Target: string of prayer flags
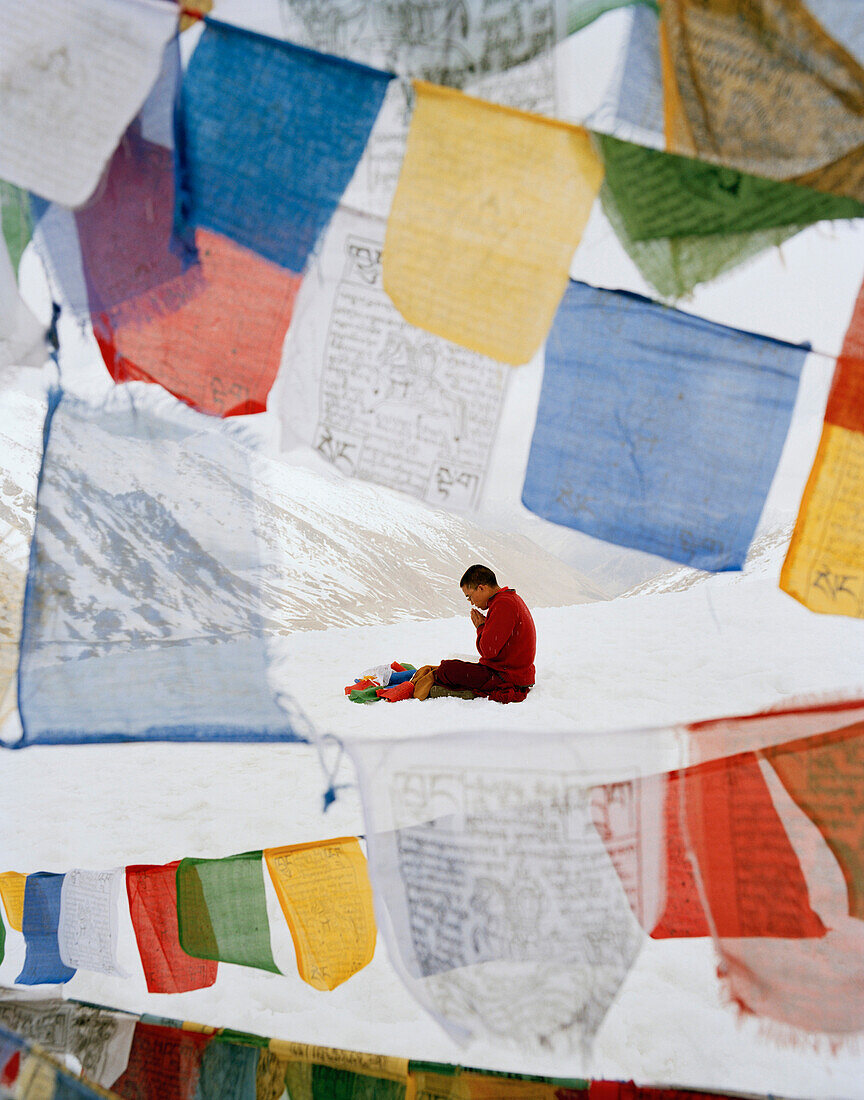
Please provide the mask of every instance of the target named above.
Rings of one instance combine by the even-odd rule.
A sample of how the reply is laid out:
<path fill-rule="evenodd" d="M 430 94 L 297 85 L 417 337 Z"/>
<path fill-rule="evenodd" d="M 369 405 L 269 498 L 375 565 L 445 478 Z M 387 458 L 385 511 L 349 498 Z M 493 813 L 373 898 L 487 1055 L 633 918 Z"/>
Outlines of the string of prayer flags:
<path fill-rule="evenodd" d="M 780 588 L 815 612 L 864 618 L 864 286 L 861 286 L 840 355 L 837 360 L 817 453 L 806 485 L 787 554 L 780 575 Z"/>
<path fill-rule="evenodd" d="M 281 973 L 273 960 L 264 886 L 262 851 L 256 851 L 218 859 L 182 859 L 177 869 L 177 914 L 180 945 L 185 952 L 196 957 L 254 967 L 276 973 Z"/>
<path fill-rule="evenodd" d="M 21 971 L 15 980 L 17 984 L 30 985 L 52 983 L 64 983 L 74 976 L 75 970 L 65 965 L 60 955 L 58 937 L 62 886 L 64 875 L 45 872 L 38 872 L 27 876 L 22 923 L 22 929 L 25 939 L 25 961 Z"/>
<path fill-rule="evenodd" d="M 603 210 L 622 246 L 647 282 L 665 299 L 675 300 L 690 294 L 697 285 L 708 282 L 772 247 L 778 246 L 799 232 L 804 226 L 788 226 L 748 233 L 720 234 L 634 241 L 628 234 L 614 195 L 604 180 L 600 193 Z"/>
<path fill-rule="evenodd" d="M 22 931 L 23 910 L 27 875 L 12 871 L 0 873 L 0 895 L 9 925 L 13 930 Z"/>
<path fill-rule="evenodd" d="M 336 208 L 362 154 L 391 77 L 387 74 L 208 19 L 183 80 L 176 130 L 177 186 L 175 225 L 211 228 L 296 273 L 302 273 L 307 257 Z"/>
<path fill-rule="evenodd" d="M 126 867 L 126 885 L 130 914 L 148 991 L 152 993 L 176 993 L 210 986 L 216 981 L 218 965 L 215 961 L 195 958 L 187 954 L 180 945 L 177 918 L 177 900 L 176 873 L 179 861 L 164 865 L 134 865 Z"/>
<path fill-rule="evenodd" d="M 529 361 L 544 340 L 566 285 L 572 255 L 581 238 L 602 179 L 602 166 L 584 129 L 491 104 L 442 87 L 415 82 L 416 102 L 398 186 L 388 221 L 383 258 L 383 285 L 394 304 L 409 323 L 497 360 L 516 365 Z"/>
<path fill-rule="evenodd" d="M 304 981 L 318 989 L 332 990 L 368 964 L 374 955 L 376 932 L 372 894 L 365 858 L 356 837 L 344 837 L 312 843 L 265 849 L 263 854 L 295 946 L 299 974 Z"/>
<path fill-rule="evenodd" d="M 0 176 L 13 184 L 68 207 L 83 205 L 96 188 L 103 170 L 124 131 L 138 111 L 158 74 L 164 48 L 177 29 L 177 13 L 171 5 L 146 3 L 141 0 L 81 0 L 74 4 L 34 5 L 26 0 L 4 0 L 0 68 L 4 89 L 4 124 L 0 133 Z"/>
<path fill-rule="evenodd" d="M 22 631 L 18 700 L 23 744 L 143 740 L 297 740 L 302 719 L 288 695 L 268 680 L 272 659 L 261 585 L 267 567 L 276 569 L 276 559 L 258 537 L 250 454 L 221 429 L 221 423 L 187 409 L 156 388 L 133 384 L 114 388 L 100 404 L 90 404 L 55 391 L 50 398 Z"/>
<path fill-rule="evenodd" d="M 60 956 L 65 965 L 122 977 L 128 976 L 120 966 L 118 958 L 119 928 L 119 900 L 123 885 L 123 870 L 95 871 L 72 869 L 65 874 L 62 883 L 58 938 Z"/>
<path fill-rule="evenodd" d="M 824 193 L 794 184 L 765 179 L 729 168 L 640 146 L 605 134 L 595 134 L 605 170 L 605 184 L 612 192 L 630 238 L 637 241 L 654 239 L 750 232 L 781 226 L 801 226 L 825 219 L 855 218 L 864 215 L 864 206 L 856 200 Z"/>
<path fill-rule="evenodd" d="M 199 1079 L 202 1057 L 212 1038 L 210 1034 L 138 1021 L 136 1025 L 128 1063 L 124 1072 L 112 1085 L 112 1091 L 125 1098 L 147 1097 L 162 1100 L 194 1100 Z"/>
<path fill-rule="evenodd" d="M 32 219 L 28 196 L 26 192 L 0 179 L 0 225 L 13 269 L 17 275 L 21 257 L 32 236 Z"/>
<path fill-rule="evenodd" d="M 815 188 L 862 198 L 860 171 L 845 158 L 860 159 L 864 139 L 864 70 L 844 48 L 830 37 L 801 0 L 664 0 L 661 9 L 661 40 L 667 149 L 774 179 L 801 178 Z M 829 165 L 833 176 L 819 180 L 817 173 Z"/>
<path fill-rule="evenodd" d="M 136 380 L 159 383 L 177 397 L 199 410 L 224 417 L 265 411 L 268 393 L 278 371 L 284 338 L 301 278 L 217 234 L 200 229 L 194 234 L 200 263 L 153 292 L 138 297 L 92 317 L 94 332 L 109 373 L 117 383 Z M 176 303 L 169 312 L 159 307 L 167 297 Z"/>
<path fill-rule="evenodd" d="M 589 785 L 572 742 L 552 734 L 534 747 L 531 769 L 525 769 L 523 737 L 499 732 L 491 743 L 488 734 L 452 735 L 397 741 L 352 742 L 347 748 L 356 766 L 364 806 L 370 871 L 381 926 L 393 964 L 416 999 L 455 1037 L 492 1036 L 525 1049 L 587 1051 L 644 940 L 620 881 L 593 822 Z M 494 753 L 495 769 L 489 770 L 490 752 Z"/>
<path fill-rule="evenodd" d="M 712 323 L 626 292 L 609 292 L 571 281 L 547 341 L 545 372 L 522 496 L 526 507 L 545 518 L 617 544 L 646 551 L 698 568 L 716 571 L 741 568 L 752 538 L 785 441 L 807 347 L 792 345 Z"/>

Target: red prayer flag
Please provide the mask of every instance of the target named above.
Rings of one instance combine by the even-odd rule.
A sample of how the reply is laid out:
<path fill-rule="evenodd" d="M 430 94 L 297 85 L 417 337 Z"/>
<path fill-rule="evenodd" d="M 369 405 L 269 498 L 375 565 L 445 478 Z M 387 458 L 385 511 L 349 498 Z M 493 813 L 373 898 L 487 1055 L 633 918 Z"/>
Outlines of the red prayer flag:
<path fill-rule="evenodd" d="M 148 989 L 152 993 L 177 993 L 210 986 L 216 981 L 218 962 L 192 957 L 184 952 L 179 942 L 177 912 L 176 871 L 179 861 L 164 865 L 139 865 L 126 867 L 126 885 L 131 917 Z"/>
<path fill-rule="evenodd" d="M 130 1100 L 192 1100 L 196 1092 L 203 1053 L 212 1036 L 208 1034 L 137 1022 L 128 1063 L 125 1071 L 111 1087 L 113 1093 Z"/>
<path fill-rule="evenodd" d="M 851 319 L 837 363 L 825 414 L 826 423 L 864 433 L 864 284 L 855 303 Z"/>
<path fill-rule="evenodd" d="M 282 346 L 302 278 L 219 235 L 198 228 L 195 237 L 201 268 L 194 267 L 159 288 L 92 316 L 93 329 L 109 373 L 118 382 L 137 380 L 161 384 L 177 397 L 202 411 L 224 416 L 263 412 L 280 363 Z M 164 302 L 173 298 L 178 308 L 166 312 Z"/>

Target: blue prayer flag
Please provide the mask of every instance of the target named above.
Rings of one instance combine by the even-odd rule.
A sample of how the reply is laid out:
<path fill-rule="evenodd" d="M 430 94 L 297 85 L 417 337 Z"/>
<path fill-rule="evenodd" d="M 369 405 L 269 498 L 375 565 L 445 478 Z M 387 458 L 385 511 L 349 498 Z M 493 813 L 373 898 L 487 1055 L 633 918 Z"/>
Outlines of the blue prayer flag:
<path fill-rule="evenodd" d="M 150 740 L 305 740 L 298 727 L 304 721 L 291 700 L 270 681 L 277 602 L 262 593 L 278 580 L 280 559 L 263 546 L 250 454 L 215 420 L 186 408 L 155 388 L 137 383 L 115 387 L 103 404 L 93 405 L 60 393 L 51 394 L 24 610 L 19 669 L 19 705 L 23 734 L 18 744 Z"/>
<path fill-rule="evenodd" d="M 183 81 L 175 135 L 178 170 L 175 223 L 181 233 L 188 225 L 213 229 L 295 272 L 302 272 L 308 255 L 333 214 L 363 152 L 392 75 L 209 19 Z"/>
<path fill-rule="evenodd" d="M 716 571 L 741 568 L 777 465 L 789 425 L 803 363 L 809 349 L 712 323 L 626 292 L 602 290 L 571 281 L 549 334 L 543 383 L 522 498 L 528 508 L 547 519 L 610 542 L 655 554 L 702 569 Z"/>
<path fill-rule="evenodd" d="M 22 927 L 26 950 L 24 966 L 15 981 L 19 984 L 31 985 L 51 983 L 64 983 L 74 976 L 76 970 L 65 965 L 60 956 L 58 934 L 61 900 L 61 889 L 65 875 L 45 872 L 38 872 L 27 876 L 25 887 Z"/>

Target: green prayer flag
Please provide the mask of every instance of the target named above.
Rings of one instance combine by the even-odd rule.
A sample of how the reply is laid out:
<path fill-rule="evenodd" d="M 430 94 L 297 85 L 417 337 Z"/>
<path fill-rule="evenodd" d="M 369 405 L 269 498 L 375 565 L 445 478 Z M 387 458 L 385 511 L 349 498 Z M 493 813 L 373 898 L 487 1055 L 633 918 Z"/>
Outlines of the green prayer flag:
<path fill-rule="evenodd" d="M 220 1036 L 207 1045 L 202 1058 L 194 1100 L 251 1100 L 256 1094 L 256 1078 L 259 1055 L 259 1048 L 227 1042 Z"/>
<path fill-rule="evenodd" d="M 802 226 L 828 219 L 849 219 L 864 216 L 864 204 L 852 199 L 822 192 L 792 183 L 773 181 L 725 167 L 623 141 L 609 135 L 594 134 L 605 168 L 605 184 L 612 192 L 629 237 L 632 241 L 748 233 L 781 226 Z"/>
<path fill-rule="evenodd" d="M 806 227 L 801 225 L 781 227 L 749 233 L 668 238 L 637 242 L 629 237 L 613 193 L 604 181 L 600 193 L 603 211 L 624 248 L 645 279 L 664 300 L 675 300 L 690 294 L 697 285 L 707 282 L 736 267 L 771 247 L 778 246 Z"/>
<path fill-rule="evenodd" d="M 17 275 L 20 260 L 24 250 L 32 235 L 32 221 L 28 193 L 12 184 L 0 179 L 0 221 L 2 221 L 2 231 L 13 268 Z"/>
<path fill-rule="evenodd" d="M 189 955 L 258 968 L 280 974 L 273 960 L 265 895 L 262 852 L 257 851 L 219 859 L 183 859 L 177 867 L 177 904 L 179 939 L 182 948 Z"/>
<path fill-rule="evenodd" d="M 406 1093 L 405 1083 L 313 1063 L 311 1078 L 312 1100 L 404 1100 Z"/>

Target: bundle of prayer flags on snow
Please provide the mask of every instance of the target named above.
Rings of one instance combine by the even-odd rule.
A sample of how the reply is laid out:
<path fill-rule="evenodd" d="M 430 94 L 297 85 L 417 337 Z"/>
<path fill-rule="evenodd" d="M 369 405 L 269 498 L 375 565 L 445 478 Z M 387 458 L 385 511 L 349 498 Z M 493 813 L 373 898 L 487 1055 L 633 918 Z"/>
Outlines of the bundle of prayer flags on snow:
<path fill-rule="evenodd" d="M 176 131 L 177 177 L 176 225 L 211 228 L 293 272 L 302 273 L 308 255 L 335 210 L 363 152 L 392 76 L 209 19 L 184 77 Z"/>
<path fill-rule="evenodd" d="M 155 993 L 176 993 L 210 986 L 216 981 L 218 965 L 215 961 L 195 958 L 187 954 L 180 945 L 177 914 L 177 869 L 179 865 L 178 861 L 165 865 L 135 865 L 126 867 L 126 885 L 130 914 L 148 991 Z"/>
<path fill-rule="evenodd" d="M 302 979 L 317 988 L 332 990 L 370 962 L 375 951 L 376 931 L 371 889 L 364 855 L 356 838 L 346 837 L 309 844 L 267 849 L 263 853 L 296 949 L 298 970 Z"/>
<path fill-rule="evenodd" d="M 803 497 L 780 579 L 780 587 L 814 612 L 864 618 L 864 289 L 862 285 L 837 363 L 825 414 L 821 439 Z"/>
<path fill-rule="evenodd" d="M 54 392 L 49 403 L 21 643 L 19 706 L 23 744 L 123 740 L 297 740 L 300 719 L 290 699 L 267 680 L 271 662 L 260 584 L 265 555 L 257 532 L 249 453 L 233 442 L 216 421 L 200 416 L 147 386 L 117 386 L 101 405 L 93 405 Z"/>
<path fill-rule="evenodd" d="M 774 179 L 795 179 L 814 188 L 864 199 L 864 70 L 842 46 L 832 39 L 801 0 L 664 0 L 661 9 L 661 36 L 667 149 Z"/>
<path fill-rule="evenodd" d="M 412 324 L 502 362 L 521 365 L 531 359 L 543 341 L 567 284 L 568 270 L 602 180 L 602 166 L 584 129 L 495 105 L 443 88 L 419 82 L 414 84 L 416 99 L 405 157 L 388 223 L 384 251 L 384 288 L 401 314 Z"/>
<path fill-rule="evenodd" d="M 571 281 L 548 338 L 543 383 L 522 498 L 526 506 L 543 517 L 611 542 L 649 552 L 695 567 L 715 571 L 741 568 L 783 448 L 807 349 L 733 329 L 662 306 L 634 294 L 601 290 Z"/>
<path fill-rule="evenodd" d="M 0 135 L 0 178 L 70 208 L 83 204 L 95 190 L 103 170 L 124 131 L 139 110 L 158 74 L 164 48 L 177 29 L 177 11 L 171 5 L 146 3 L 141 0 L 76 0 L 75 4 L 34 5 L 25 0 L 3 0 L 3 37 L 0 43 L 0 80 L 4 88 L 4 123 Z"/>

